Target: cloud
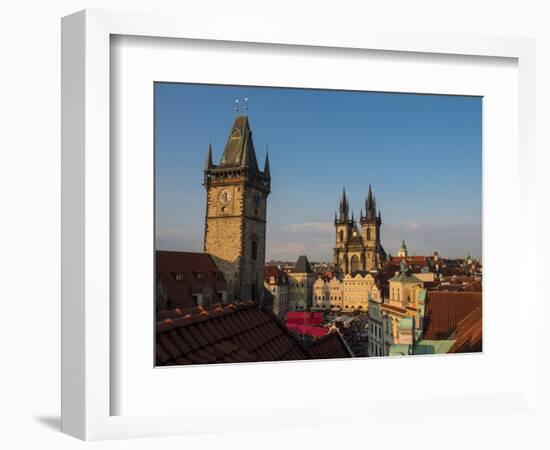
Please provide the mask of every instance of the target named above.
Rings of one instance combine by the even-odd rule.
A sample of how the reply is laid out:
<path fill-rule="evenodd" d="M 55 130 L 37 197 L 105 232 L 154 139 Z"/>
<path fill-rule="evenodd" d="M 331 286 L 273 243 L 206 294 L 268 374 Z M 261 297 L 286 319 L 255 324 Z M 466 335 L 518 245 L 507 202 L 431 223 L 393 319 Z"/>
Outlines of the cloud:
<path fill-rule="evenodd" d="M 334 230 L 334 226 L 330 223 L 324 222 L 306 222 L 304 223 L 299 223 L 291 224 L 286 227 L 286 231 L 294 233 L 299 233 L 322 232 L 331 232 Z"/>
<path fill-rule="evenodd" d="M 182 226 L 176 226 L 172 227 L 159 227 L 156 231 L 156 248 L 160 250 L 187 251 L 203 251 L 203 238 L 201 234 L 194 230 L 189 230 Z"/>

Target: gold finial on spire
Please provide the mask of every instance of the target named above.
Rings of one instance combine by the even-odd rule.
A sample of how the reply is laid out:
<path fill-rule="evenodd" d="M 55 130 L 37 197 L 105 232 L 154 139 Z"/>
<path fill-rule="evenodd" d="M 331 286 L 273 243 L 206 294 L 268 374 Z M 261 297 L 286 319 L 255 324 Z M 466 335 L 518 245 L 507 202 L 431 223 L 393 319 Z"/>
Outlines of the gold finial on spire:
<path fill-rule="evenodd" d="M 238 98 L 236 99 L 235 100 L 235 108 L 236 116 L 238 116 L 239 110 L 239 102 Z"/>
<path fill-rule="evenodd" d="M 244 100 L 244 114 L 247 115 L 248 107 L 248 97 L 245 97 Z"/>

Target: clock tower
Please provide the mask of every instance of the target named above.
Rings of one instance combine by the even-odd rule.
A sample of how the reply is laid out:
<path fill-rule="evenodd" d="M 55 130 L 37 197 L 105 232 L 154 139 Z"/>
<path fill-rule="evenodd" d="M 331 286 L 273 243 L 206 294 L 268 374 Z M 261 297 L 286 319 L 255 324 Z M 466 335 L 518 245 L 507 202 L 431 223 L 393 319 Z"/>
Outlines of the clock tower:
<path fill-rule="evenodd" d="M 265 258 L 267 198 L 270 192 L 270 170 L 267 153 L 263 172 L 258 167 L 248 115 L 237 116 L 230 131 L 220 163 L 215 166 L 212 161 L 212 150 L 210 145 L 204 171 L 204 185 L 207 193 L 204 241 L 204 251 L 211 255 L 218 267 L 223 273 L 228 286 L 227 301 L 243 301 L 250 300 L 260 303 L 263 299 L 264 268 Z"/>

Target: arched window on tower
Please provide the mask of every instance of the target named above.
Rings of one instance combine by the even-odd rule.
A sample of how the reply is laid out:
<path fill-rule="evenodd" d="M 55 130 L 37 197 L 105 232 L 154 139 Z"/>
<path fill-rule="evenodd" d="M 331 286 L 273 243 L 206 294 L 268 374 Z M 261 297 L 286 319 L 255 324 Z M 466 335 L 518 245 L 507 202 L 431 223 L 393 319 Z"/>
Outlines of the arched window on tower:
<path fill-rule="evenodd" d="M 339 233 L 339 241 L 342 242 L 343 242 L 344 238 L 344 234 L 343 230 L 340 230 Z"/>
<path fill-rule="evenodd" d="M 357 255 L 353 255 L 351 259 L 351 271 L 352 273 L 360 270 L 359 263 L 359 259 Z"/>
<path fill-rule="evenodd" d="M 367 227 L 366 234 L 366 238 L 367 240 L 371 240 L 371 229 Z"/>

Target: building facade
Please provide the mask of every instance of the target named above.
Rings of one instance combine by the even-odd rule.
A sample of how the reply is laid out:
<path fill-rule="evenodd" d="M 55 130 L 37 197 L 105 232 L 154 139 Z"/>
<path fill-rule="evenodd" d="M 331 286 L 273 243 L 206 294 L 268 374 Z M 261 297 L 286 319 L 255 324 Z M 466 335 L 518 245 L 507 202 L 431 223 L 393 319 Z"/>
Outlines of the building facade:
<path fill-rule="evenodd" d="M 228 301 L 249 300 L 260 302 L 263 296 L 267 206 L 271 178 L 268 158 L 267 154 L 263 170 L 259 169 L 257 161 L 248 116 L 237 116 L 228 137 L 224 151 L 219 164 L 214 166 L 212 159 L 212 149 L 210 145 L 204 171 L 204 184 L 207 194 L 207 199 L 204 240 L 204 251 L 211 255 L 228 284 Z"/>
<path fill-rule="evenodd" d="M 389 280 L 389 296 L 381 305 L 381 309 L 383 320 L 384 356 L 390 355 L 390 350 L 392 346 L 398 345 L 411 346 L 407 348 L 411 351 L 414 344 L 414 339 L 421 331 L 424 300 L 427 291 L 423 288 L 423 281 L 410 272 L 406 262 L 402 261 L 400 265 L 400 270 L 394 277 Z"/>
<path fill-rule="evenodd" d="M 264 271 L 265 275 L 264 286 L 272 297 L 272 309 L 275 315 L 281 320 L 284 318 L 288 310 L 289 282 L 287 274 L 275 266 L 266 266 Z"/>
<path fill-rule="evenodd" d="M 312 305 L 313 291 L 313 286 L 315 279 L 315 275 L 311 268 L 307 257 L 302 255 L 298 259 L 293 269 L 287 273 L 289 281 L 289 298 L 288 302 L 290 311 L 306 311 L 310 309 Z"/>
<path fill-rule="evenodd" d="M 342 275 L 352 274 L 359 271 L 376 271 L 380 269 L 386 255 L 381 243 L 380 234 L 380 228 L 382 223 L 380 210 L 377 210 L 375 198 L 370 185 L 365 203 L 365 214 L 361 208 L 359 227 L 352 212 L 350 216 L 349 203 L 344 189 L 341 197 L 338 214 L 335 213 L 334 223 L 335 229 L 335 243 L 333 261 L 336 273 Z"/>
<path fill-rule="evenodd" d="M 196 306 L 208 306 L 215 303 L 225 303 L 227 299 L 227 284 L 222 273 L 216 265 L 210 255 L 203 253 L 188 252 L 156 251 L 155 261 L 156 281 L 156 311 L 162 311 L 171 310 L 177 308 L 184 309 Z"/>

